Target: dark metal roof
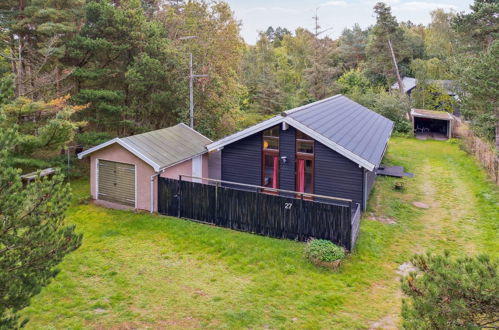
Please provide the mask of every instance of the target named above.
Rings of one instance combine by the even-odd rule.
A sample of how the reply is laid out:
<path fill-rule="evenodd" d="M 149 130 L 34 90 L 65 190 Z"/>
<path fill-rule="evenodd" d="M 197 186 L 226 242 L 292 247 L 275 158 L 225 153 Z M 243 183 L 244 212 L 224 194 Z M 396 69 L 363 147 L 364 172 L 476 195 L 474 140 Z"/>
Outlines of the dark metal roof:
<path fill-rule="evenodd" d="M 284 112 L 279 115 L 257 124 L 237 133 L 230 135 L 208 145 L 207 146 L 208 151 L 219 150 L 225 146 L 251 135 L 262 131 L 268 128 L 282 123 L 292 126 L 359 165 L 371 171 L 379 166 L 393 128 L 393 122 L 386 118 L 353 101 L 342 95 L 338 95 Z"/>
<path fill-rule="evenodd" d="M 388 140 L 391 134 L 393 127 L 393 122 L 390 120 L 342 95 L 338 95 L 297 109 L 287 111 L 286 115 L 290 117 L 338 145 L 374 165 L 379 166 Z"/>
<path fill-rule="evenodd" d="M 448 95 L 452 96 L 456 96 L 456 83 L 452 80 L 428 80 L 428 83 L 437 85 L 445 91 Z M 408 93 L 417 86 L 418 81 L 416 78 L 408 77 L 402 77 L 402 81 L 404 88 L 404 93 Z M 396 81 L 391 87 L 392 91 L 393 89 L 398 90 L 399 88 L 398 83 Z"/>
<path fill-rule="evenodd" d="M 404 77 L 402 78 L 402 82 L 404 89 L 404 93 L 408 93 L 409 92 L 416 87 L 417 83 L 417 79 L 416 78 L 408 77 Z M 391 87 L 391 89 L 399 89 L 399 87 L 398 82 L 395 82 Z"/>

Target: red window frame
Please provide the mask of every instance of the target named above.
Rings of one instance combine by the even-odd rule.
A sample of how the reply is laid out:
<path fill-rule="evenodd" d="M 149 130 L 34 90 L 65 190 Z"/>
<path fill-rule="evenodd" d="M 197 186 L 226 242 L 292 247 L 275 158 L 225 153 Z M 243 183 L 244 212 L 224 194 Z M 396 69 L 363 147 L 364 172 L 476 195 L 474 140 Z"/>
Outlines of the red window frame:
<path fill-rule="evenodd" d="M 295 175 L 295 190 L 300 193 L 299 189 L 298 174 L 299 160 L 308 161 L 306 160 L 311 160 L 311 192 L 307 192 L 312 194 L 314 193 L 315 169 L 315 141 L 311 138 L 303 133 L 297 130 L 296 139 L 296 152 Z M 298 142 L 307 142 L 312 144 L 312 153 L 299 152 L 298 147 Z M 305 199 L 313 199 L 312 197 L 308 196 L 304 196 Z M 303 193 L 307 193 L 304 190 Z"/>
<path fill-rule="evenodd" d="M 271 156 L 274 163 L 272 164 L 274 168 L 275 176 L 273 179 L 275 183 L 274 187 L 270 187 L 275 189 L 279 189 L 280 184 L 279 180 L 280 172 L 280 166 L 279 158 L 280 154 L 279 147 L 279 142 L 280 126 L 275 126 L 271 128 L 264 131 L 262 135 L 262 154 L 261 181 L 261 185 L 264 186 L 265 184 L 265 177 L 266 161 L 265 163 L 266 156 Z M 271 149 L 265 148 L 265 141 L 270 139 L 277 141 L 277 149 Z M 265 189 L 262 191 L 271 194 L 277 194 L 279 192 Z M 277 157 L 277 164 L 275 164 L 275 157 Z"/>

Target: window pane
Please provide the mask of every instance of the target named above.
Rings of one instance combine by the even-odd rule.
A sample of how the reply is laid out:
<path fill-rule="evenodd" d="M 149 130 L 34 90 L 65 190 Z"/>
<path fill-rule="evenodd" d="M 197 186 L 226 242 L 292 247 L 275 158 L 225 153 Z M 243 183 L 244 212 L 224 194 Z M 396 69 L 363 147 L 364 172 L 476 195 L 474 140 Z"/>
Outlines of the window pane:
<path fill-rule="evenodd" d="M 308 140 L 314 140 L 308 136 L 300 131 L 297 131 L 296 136 L 297 139 Z"/>
<path fill-rule="evenodd" d="M 268 136 L 279 137 L 279 126 L 275 126 L 272 128 L 268 129 L 263 132 L 263 136 Z"/>
<path fill-rule="evenodd" d="M 314 151 L 313 148 L 314 143 L 313 142 L 303 141 L 297 141 L 297 152 L 313 154 Z"/>
<path fill-rule="evenodd" d="M 278 165 L 279 165 L 277 156 L 269 155 L 264 155 L 263 174 L 262 185 L 266 187 L 273 188 L 278 188 Z M 274 169 L 274 165 L 277 165 L 277 168 Z"/>
<path fill-rule="evenodd" d="M 313 193 L 313 160 L 309 159 L 300 159 L 300 157 L 297 161 L 296 174 L 296 191 L 300 192 Z"/>
<path fill-rule="evenodd" d="M 311 160 L 305 160 L 305 187 L 304 192 L 309 193 L 313 193 L 313 161 Z"/>
<path fill-rule="evenodd" d="M 264 138 L 263 144 L 263 148 L 266 149 L 279 150 L 279 140 L 278 138 L 274 138 L 268 137 L 270 138 Z"/>

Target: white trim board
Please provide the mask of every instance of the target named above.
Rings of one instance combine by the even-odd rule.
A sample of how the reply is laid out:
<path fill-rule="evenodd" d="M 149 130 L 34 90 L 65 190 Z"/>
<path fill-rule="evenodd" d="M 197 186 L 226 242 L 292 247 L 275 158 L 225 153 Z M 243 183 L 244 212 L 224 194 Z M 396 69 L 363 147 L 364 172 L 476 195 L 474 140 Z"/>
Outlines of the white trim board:
<path fill-rule="evenodd" d="M 89 149 L 78 154 L 78 159 L 82 159 L 86 156 L 94 152 L 116 143 L 118 144 L 149 165 L 157 172 L 160 170 L 160 166 L 156 163 L 145 156 L 119 138 L 115 138 L 96 146 Z"/>
<path fill-rule="evenodd" d="M 247 128 L 241 131 L 221 139 L 206 146 L 208 152 L 214 151 L 220 149 L 224 146 L 232 143 L 242 139 L 253 134 L 257 133 L 270 127 L 274 126 L 283 122 L 283 116 L 279 115 Z"/>
<path fill-rule="evenodd" d="M 161 167 L 155 162 L 148 158 L 131 146 L 121 139 L 119 138 L 115 138 L 105 142 L 99 145 L 93 147 L 89 149 L 78 154 L 78 159 L 82 159 L 88 155 L 94 152 L 116 143 L 149 165 L 153 168 L 155 172 L 159 172 L 167 168 L 174 166 L 198 156 L 203 155 L 209 151 L 204 151 L 198 154 L 192 156 L 188 158 L 183 159 L 169 165 Z"/>
<path fill-rule="evenodd" d="M 78 159 L 82 159 L 83 158 L 89 154 L 93 153 L 93 152 L 101 149 L 110 145 L 118 142 L 119 138 L 114 138 L 114 139 L 107 141 L 82 152 L 78 153 Z"/>
<path fill-rule="evenodd" d="M 259 123 L 255 125 L 249 127 L 241 131 L 228 136 L 217 141 L 207 145 L 206 147 L 209 152 L 220 149 L 224 146 L 232 143 L 244 138 L 248 136 L 259 132 L 268 128 L 282 123 L 287 123 L 284 119 L 290 114 L 327 101 L 342 96 L 342 93 L 334 96 L 321 100 L 308 104 L 286 111 L 281 114 Z"/>
<path fill-rule="evenodd" d="M 201 183 L 201 179 L 198 179 L 204 176 L 202 174 L 203 164 L 203 157 L 202 155 L 200 156 L 193 157 L 191 162 L 192 168 L 191 175 L 197 178 L 193 178 L 192 181 L 194 182 Z"/>
<path fill-rule="evenodd" d="M 99 192 L 99 165 L 100 159 L 98 158 L 96 158 L 96 162 L 95 177 L 95 199 L 98 200 Z"/>
<path fill-rule="evenodd" d="M 374 170 L 375 165 L 353 153 L 347 149 L 341 146 L 329 139 L 320 134 L 297 121 L 289 117 L 285 117 L 284 121 L 290 125 L 308 135 L 318 142 L 320 142 L 338 153 L 370 171 Z"/>
<path fill-rule="evenodd" d="M 374 171 L 375 165 L 351 152 L 347 149 L 341 146 L 292 118 L 287 116 L 285 117 L 279 115 L 260 123 L 250 127 L 242 131 L 229 136 L 211 144 L 207 145 L 208 151 L 218 150 L 229 144 L 233 143 L 253 134 L 257 133 L 270 127 L 283 123 L 285 123 L 299 130 L 338 153 L 370 171 Z"/>
<path fill-rule="evenodd" d="M 134 194 L 135 192 L 134 201 L 134 209 L 137 209 L 138 207 L 138 176 L 137 165 L 135 164 L 133 164 L 134 168 L 134 177 L 135 175 L 134 182 Z"/>

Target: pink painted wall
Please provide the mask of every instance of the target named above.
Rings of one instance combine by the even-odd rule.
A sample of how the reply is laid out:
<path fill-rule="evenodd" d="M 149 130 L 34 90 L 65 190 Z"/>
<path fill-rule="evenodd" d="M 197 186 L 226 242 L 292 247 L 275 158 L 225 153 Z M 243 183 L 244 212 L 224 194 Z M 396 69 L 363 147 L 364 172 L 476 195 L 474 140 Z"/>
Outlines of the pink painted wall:
<path fill-rule="evenodd" d="M 90 163 L 91 167 L 91 173 L 90 177 L 91 181 L 91 192 L 92 198 L 97 199 L 97 186 L 96 175 L 97 161 L 98 159 L 131 164 L 135 165 L 136 177 L 136 208 L 145 210 L 149 209 L 150 192 L 149 185 L 150 176 L 154 173 L 153 168 L 119 145 L 117 144 L 113 144 L 105 148 L 98 150 L 90 155 L 91 159 Z"/>
<path fill-rule="evenodd" d="M 152 167 L 134 155 L 124 148 L 117 144 L 114 144 L 90 154 L 90 187 L 92 198 L 97 199 L 96 173 L 97 163 L 98 159 L 131 164 L 135 165 L 137 182 L 136 183 L 136 208 L 150 211 L 150 177 L 155 173 Z M 166 169 L 159 175 L 168 178 L 178 179 L 180 175 L 192 175 L 192 163 L 190 159 Z M 154 177 L 153 190 L 154 211 L 157 212 L 157 177 Z M 203 155 L 203 176 L 208 175 L 208 159 L 206 155 Z"/>
<path fill-rule="evenodd" d="M 192 174 L 192 162 L 191 160 L 187 160 L 185 161 L 172 167 L 167 168 L 162 172 L 160 176 L 162 177 L 174 179 L 179 179 L 179 175 L 187 175 L 191 176 Z M 190 182 L 190 178 L 189 180 L 185 179 Z"/>
<path fill-rule="evenodd" d="M 202 177 L 205 178 L 210 178 L 209 173 L 209 157 L 208 153 L 207 153 L 202 156 Z M 210 183 L 208 182 L 204 182 L 207 180 L 203 180 L 203 183 Z"/>

